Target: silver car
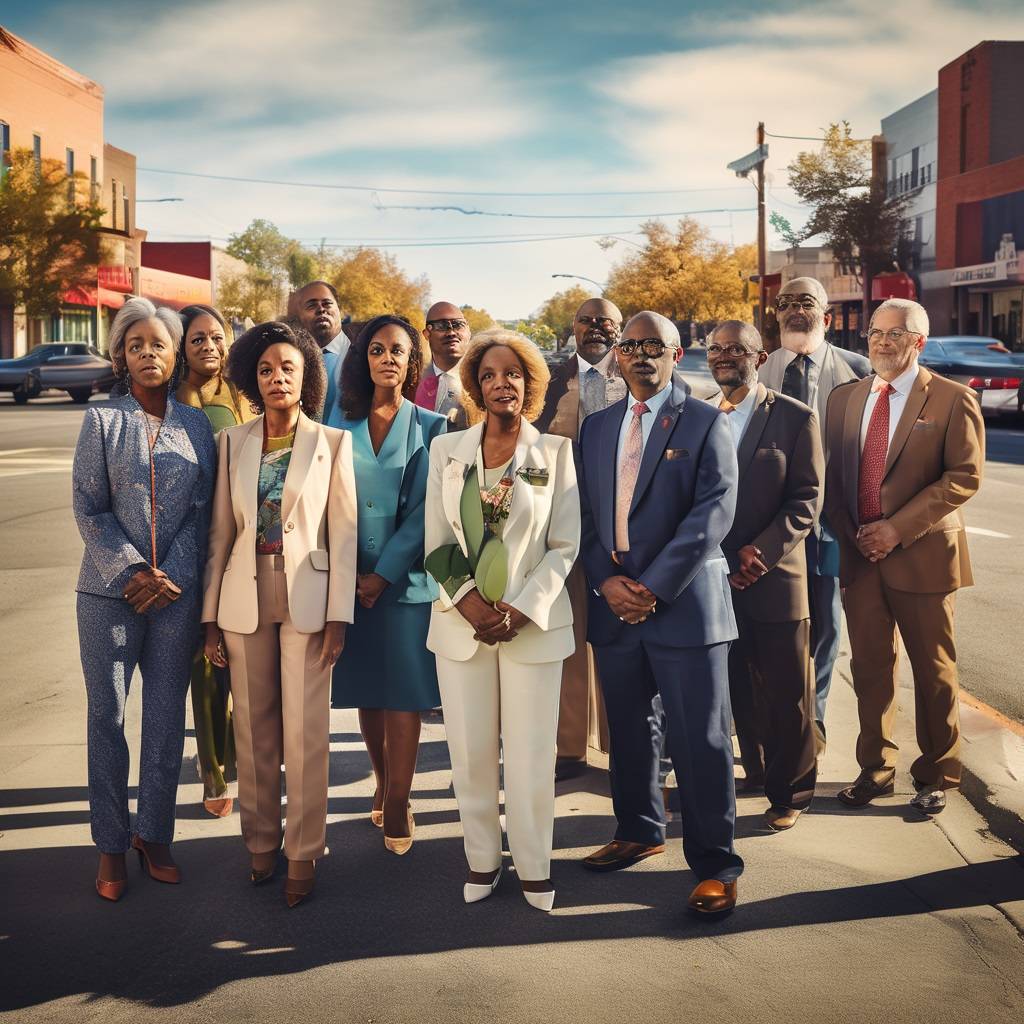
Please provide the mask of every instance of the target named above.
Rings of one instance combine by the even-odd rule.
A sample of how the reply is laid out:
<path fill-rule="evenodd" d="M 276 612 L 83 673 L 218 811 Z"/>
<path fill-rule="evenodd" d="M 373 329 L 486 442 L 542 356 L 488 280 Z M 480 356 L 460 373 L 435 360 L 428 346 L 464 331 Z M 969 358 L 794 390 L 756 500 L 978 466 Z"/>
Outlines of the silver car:
<path fill-rule="evenodd" d="M 1010 351 L 998 338 L 971 336 L 937 336 L 928 338 L 918 361 L 933 371 L 972 388 L 977 394 L 984 413 L 992 415 L 1019 413 L 1019 396 L 1024 378 L 1024 353 Z"/>

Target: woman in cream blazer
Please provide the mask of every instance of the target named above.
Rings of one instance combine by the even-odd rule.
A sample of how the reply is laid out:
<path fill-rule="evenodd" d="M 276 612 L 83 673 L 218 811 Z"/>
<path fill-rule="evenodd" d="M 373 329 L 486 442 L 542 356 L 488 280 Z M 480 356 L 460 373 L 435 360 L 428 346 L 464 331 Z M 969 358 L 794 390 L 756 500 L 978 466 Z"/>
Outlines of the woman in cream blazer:
<path fill-rule="evenodd" d="M 494 330 L 477 335 L 459 367 L 465 395 L 484 419 L 464 432 L 439 436 L 431 447 L 426 503 L 425 546 L 427 556 L 441 548 L 462 553 L 456 561 L 465 566 L 475 540 L 468 536 L 462 510 L 479 495 L 489 534 L 500 539 L 507 579 L 501 598 L 481 594 L 493 586 L 458 568 L 442 580 L 439 600 L 433 604 L 427 647 L 435 653 L 456 795 L 463 825 L 469 872 L 463 899 L 471 903 L 491 895 L 500 878 L 502 841 L 499 817 L 499 744 L 503 750 L 505 802 L 509 847 L 528 903 L 550 911 L 555 895 L 549 876 L 553 838 L 555 749 L 562 661 L 574 650 L 572 613 L 565 582 L 579 549 L 580 513 L 571 442 L 565 438 L 541 434 L 527 422 L 542 406 L 548 371 L 534 343 L 512 331 Z"/>
<path fill-rule="evenodd" d="M 312 891 L 314 863 L 324 852 L 328 783 L 330 672 L 342 649 L 346 624 L 353 619 L 356 563 L 356 507 L 351 435 L 313 421 L 301 409 L 319 409 L 326 380 L 318 347 L 301 328 L 270 322 L 251 329 L 229 351 L 229 373 L 243 394 L 265 413 L 252 422 L 221 431 L 202 615 L 206 628 L 206 654 L 214 664 L 231 668 L 242 834 L 252 857 L 252 881 L 257 884 L 272 877 L 282 839 L 280 766 L 283 761 L 289 782 L 284 850 L 289 863 L 286 899 L 292 907 Z"/>

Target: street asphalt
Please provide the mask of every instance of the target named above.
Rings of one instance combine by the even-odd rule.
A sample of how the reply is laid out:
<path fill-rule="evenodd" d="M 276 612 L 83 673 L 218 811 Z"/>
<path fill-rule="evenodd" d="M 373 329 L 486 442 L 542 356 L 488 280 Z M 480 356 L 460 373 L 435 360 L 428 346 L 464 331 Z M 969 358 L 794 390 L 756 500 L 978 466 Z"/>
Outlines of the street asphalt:
<path fill-rule="evenodd" d="M 579 868 L 578 858 L 609 839 L 614 827 L 603 769 L 558 786 L 553 880 L 559 893 L 551 916 L 528 908 L 510 871 L 491 900 L 468 907 L 460 900 L 465 868 L 442 721 L 427 717 L 413 796 L 417 825 L 414 847 L 405 858 L 389 854 L 368 819 L 373 783 L 353 712 L 333 712 L 328 842 L 313 898 L 292 911 L 285 907 L 280 880 L 253 890 L 236 814 L 217 821 L 204 813 L 188 737 L 182 768 L 175 853 L 186 879 L 180 888 L 154 883 L 130 862 L 128 892 L 116 906 L 99 900 L 92 888 L 96 857 L 89 838 L 85 758 L 85 697 L 77 651 L 73 590 L 82 548 L 70 512 L 70 464 L 82 408 L 55 400 L 20 408 L 0 401 L 0 518 L 5 534 L 0 569 L 0 1016 L 21 1022 L 161 1021 L 387 1022 L 629 1022 L 643 1020 L 881 1022 L 1020 1022 L 1024 1017 L 1024 857 L 994 835 L 992 823 L 959 793 L 931 820 L 907 807 L 912 788 L 905 770 L 915 753 L 909 680 L 899 690 L 901 764 L 896 794 L 858 812 L 842 807 L 833 794 L 854 777 L 855 708 L 845 643 L 828 711 L 829 743 L 813 808 L 790 833 L 774 834 L 763 827 L 764 798 L 742 797 L 738 803 L 737 846 L 746 863 L 737 912 L 717 924 L 693 920 L 683 909 L 692 881 L 681 856 L 679 820 L 672 821 L 668 853 L 623 872 L 595 877 Z M 1024 711 L 1019 685 L 1020 553 L 1024 433 L 992 430 L 985 486 L 968 512 L 977 582 L 959 601 L 960 661 L 964 684 L 983 705 L 970 711 L 974 762 L 1012 748 Z M 139 685 L 128 704 L 127 732 L 134 757 L 139 743 Z"/>

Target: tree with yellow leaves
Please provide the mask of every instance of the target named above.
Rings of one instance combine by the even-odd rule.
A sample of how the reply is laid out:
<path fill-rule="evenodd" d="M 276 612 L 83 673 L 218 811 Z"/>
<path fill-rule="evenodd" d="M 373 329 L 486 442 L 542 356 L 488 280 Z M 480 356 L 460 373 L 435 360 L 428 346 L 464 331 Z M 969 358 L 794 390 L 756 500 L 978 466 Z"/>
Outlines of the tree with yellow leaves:
<path fill-rule="evenodd" d="M 534 321 L 549 326 L 556 337 L 561 340 L 566 338 L 571 332 L 576 312 L 585 301 L 594 297 L 591 291 L 579 285 L 574 285 L 551 296 L 535 314 Z"/>
<path fill-rule="evenodd" d="M 379 314 L 392 313 L 404 316 L 420 330 L 425 326 L 424 309 L 428 303 L 430 288 L 429 281 L 424 274 L 412 280 L 402 271 L 394 257 L 379 250 L 371 248 L 361 248 L 348 251 L 332 260 L 324 270 L 324 278 L 336 287 L 341 310 L 357 321 L 368 320 Z"/>

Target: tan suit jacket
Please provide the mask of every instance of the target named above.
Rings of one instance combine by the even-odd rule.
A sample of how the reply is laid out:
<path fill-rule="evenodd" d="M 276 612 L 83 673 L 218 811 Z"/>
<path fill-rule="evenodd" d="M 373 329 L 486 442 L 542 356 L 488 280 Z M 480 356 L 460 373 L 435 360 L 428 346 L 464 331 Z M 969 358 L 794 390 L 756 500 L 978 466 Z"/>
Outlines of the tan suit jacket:
<path fill-rule="evenodd" d="M 981 410 L 974 391 L 920 367 L 889 446 L 881 490 L 882 514 L 898 531 L 901 543 L 878 564 L 884 583 L 892 589 L 914 593 L 945 593 L 974 584 L 961 506 L 979 489 L 985 455 L 985 435 Z M 861 423 L 874 376 L 834 389 L 827 408 L 825 513 L 841 544 L 840 585 L 848 586 L 873 564 L 861 555 L 856 545 Z"/>
<path fill-rule="evenodd" d="M 573 615 L 565 583 L 578 553 L 581 527 L 579 499 L 571 441 L 561 437 L 542 435 L 523 419 L 515 459 L 516 470 L 547 470 L 546 484 L 535 485 L 517 476 L 508 517 L 501 536 L 508 555 L 508 581 L 503 599 L 532 620 L 506 648 L 511 659 L 526 663 L 561 661 L 574 651 Z M 483 432 L 483 422 L 463 432 L 438 436 L 431 445 L 425 516 L 425 549 L 428 553 L 445 544 L 458 543 L 465 554 L 467 550 L 461 523 L 460 501 L 467 472 L 475 463 Z M 439 599 L 433 603 L 427 646 L 432 651 L 456 662 L 470 659 L 478 649 L 473 630 L 442 587 Z M 472 580 L 456 596 L 457 600 L 472 588 Z"/>
<path fill-rule="evenodd" d="M 289 615 L 297 632 L 318 633 L 327 621 L 353 621 L 356 574 L 357 517 L 351 434 L 317 423 L 300 413 L 282 497 L 282 528 Z M 205 577 L 202 622 L 216 621 L 222 629 L 249 635 L 257 630 L 259 618 L 256 578 L 256 533 L 258 480 L 262 453 L 264 416 L 249 423 L 222 430 L 218 436 L 219 458 Z"/>
<path fill-rule="evenodd" d="M 731 573 L 739 570 L 738 550 L 751 543 L 760 549 L 770 572 L 744 591 L 733 591 L 734 606 L 760 622 L 789 622 L 809 617 L 805 547 L 802 542 L 813 527 L 820 512 L 824 479 L 824 456 L 816 414 L 807 406 L 758 384 L 756 400 L 738 449 L 739 487 L 734 524 L 722 545 Z M 720 391 L 706 400 L 717 406 L 722 396 Z"/>

